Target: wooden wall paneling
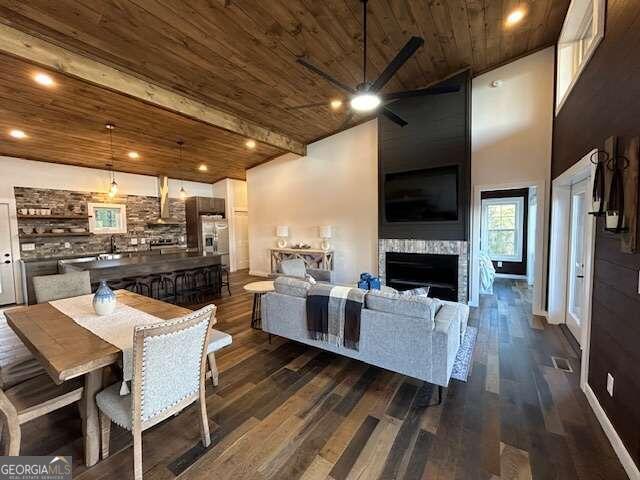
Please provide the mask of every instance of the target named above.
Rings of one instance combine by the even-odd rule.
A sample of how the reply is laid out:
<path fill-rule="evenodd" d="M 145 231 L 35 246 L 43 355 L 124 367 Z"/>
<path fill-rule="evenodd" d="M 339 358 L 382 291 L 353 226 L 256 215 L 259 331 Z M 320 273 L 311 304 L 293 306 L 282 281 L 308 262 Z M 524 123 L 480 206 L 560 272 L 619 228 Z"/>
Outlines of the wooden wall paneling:
<path fill-rule="evenodd" d="M 640 297 L 638 293 L 638 273 L 640 269 L 640 253 L 624 253 L 621 248 L 621 236 L 604 231 L 604 218 L 599 218 L 596 239 L 588 382 L 636 465 L 640 465 L 640 409 L 638 405 L 640 394 L 640 364 L 637 347 L 640 336 Z M 553 141 L 552 177 L 556 177 L 576 162 L 593 148 L 601 145 L 614 134 L 620 139 L 637 137 L 638 133 L 639 104 L 635 100 L 640 94 L 640 84 L 637 73 L 640 66 L 640 50 L 628 46 L 640 44 L 640 12 L 636 3 L 622 0 L 608 0 L 605 35 L 555 119 Z M 608 372 L 615 377 L 615 393 L 612 398 L 606 391 L 606 381 Z"/>
<path fill-rule="evenodd" d="M 637 137 L 623 139 L 623 145 L 621 149 L 621 153 L 629 162 L 628 166 L 624 172 L 624 203 L 625 207 L 624 211 L 625 223 L 628 231 L 622 234 L 621 241 L 622 251 L 626 253 L 636 253 L 638 250 L 638 237 L 640 233 L 639 206 L 639 197 L 640 157 L 640 138 Z"/>

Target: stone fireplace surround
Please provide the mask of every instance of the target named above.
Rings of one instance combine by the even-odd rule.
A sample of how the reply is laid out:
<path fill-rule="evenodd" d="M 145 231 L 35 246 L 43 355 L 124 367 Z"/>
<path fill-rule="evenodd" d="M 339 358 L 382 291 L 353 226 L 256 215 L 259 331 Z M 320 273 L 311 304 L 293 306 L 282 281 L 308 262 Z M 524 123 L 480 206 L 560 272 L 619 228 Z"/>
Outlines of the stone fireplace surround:
<path fill-rule="evenodd" d="M 409 253 L 453 255 L 458 255 L 458 301 L 466 304 L 468 301 L 468 241 L 430 240 L 396 239 L 379 239 L 378 244 L 378 266 L 379 276 L 383 284 L 386 284 L 386 252 Z"/>

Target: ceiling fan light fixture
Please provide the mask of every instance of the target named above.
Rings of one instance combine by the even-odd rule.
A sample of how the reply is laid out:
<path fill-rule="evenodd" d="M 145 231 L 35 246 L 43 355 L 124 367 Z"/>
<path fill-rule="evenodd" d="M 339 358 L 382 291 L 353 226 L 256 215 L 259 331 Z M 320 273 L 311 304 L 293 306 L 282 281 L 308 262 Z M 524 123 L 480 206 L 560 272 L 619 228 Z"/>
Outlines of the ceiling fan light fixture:
<path fill-rule="evenodd" d="M 363 112 L 372 111 L 380 105 L 381 101 L 380 97 L 378 95 L 371 93 L 361 93 L 354 96 L 351 100 L 350 105 L 354 110 Z"/>

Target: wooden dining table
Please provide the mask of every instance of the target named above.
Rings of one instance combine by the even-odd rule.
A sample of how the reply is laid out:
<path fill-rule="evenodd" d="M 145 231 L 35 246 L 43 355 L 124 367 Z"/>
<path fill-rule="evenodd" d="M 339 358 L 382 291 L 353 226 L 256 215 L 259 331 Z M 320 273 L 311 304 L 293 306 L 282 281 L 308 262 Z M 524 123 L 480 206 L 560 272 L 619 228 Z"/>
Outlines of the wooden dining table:
<path fill-rule="evenodd" d="M 90 467 L 99 461 L 100 441 L 99 415 L 95 399 L 96 395 L 103 387 L 103 368 L 118 362 L 122 355 L 121 350 L 83 327 L 48 303 L 27 306 L 4 311 L 8 324 L 31 352 L 41 363 L 56 385 L 84 375 L 84 390 L 81 407 L 85 454 L 85 464 Z M 182 316 L 191 312 L 188 309 L 123 290 L 116 291 L 118 302 L 164 320 Z"/>

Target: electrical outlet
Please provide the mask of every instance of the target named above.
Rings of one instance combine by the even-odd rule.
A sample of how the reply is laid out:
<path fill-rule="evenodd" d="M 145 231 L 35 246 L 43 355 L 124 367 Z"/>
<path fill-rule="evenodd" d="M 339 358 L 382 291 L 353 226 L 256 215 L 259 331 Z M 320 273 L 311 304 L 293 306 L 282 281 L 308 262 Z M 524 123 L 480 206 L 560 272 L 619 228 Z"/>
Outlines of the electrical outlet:
<path fill-rule="evenodd" d="M 64 248 L 67 249 L 71 248 L 71 244 L 69 242 L 65 242 L 64 244 Z"/>
<path fill-rule="evenodd" d="M 609 372 L 607 375 L 607 391 L 612 398 L 614 394 L 614 392 L 613 394 L 614 384 L 614 378 Z"/>
<path fill-rule="evenodd" d="M 130 244 L 133 245 L 137 245 L 138 243 L 138 239 L 136 238 L 131 238 L 130 240 Z"/>
<path fill-rule="evenodd" d="M 35 244 L 33 243 L 23 243 L 21 246 L 21 250 L 24 251 L 34 251 L 35 249 Z"/>
<path fill-rule="evenodd" d="M 182 243 L 184 243 L 185 239 L 184 236 L 180 236 L 179 238 L 179 242 Z M 640 285 L 639 288 L 640 290 Z"/>
<path fill-rule="evenodd" d="M 142 245 L 146 244 L 146 240 L 145 238 L 141 238 L 140 240 L 140 244 L 144 244 Z"/>
<path fill-rule="evenodd" d="M 497 264 L 498 267 L 502 267 L 503 266 L 503 262 L 502 261 L 498 261 Z"/>

